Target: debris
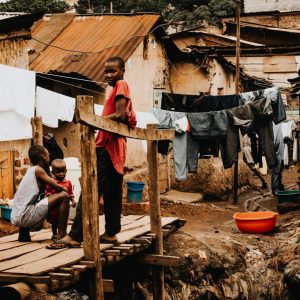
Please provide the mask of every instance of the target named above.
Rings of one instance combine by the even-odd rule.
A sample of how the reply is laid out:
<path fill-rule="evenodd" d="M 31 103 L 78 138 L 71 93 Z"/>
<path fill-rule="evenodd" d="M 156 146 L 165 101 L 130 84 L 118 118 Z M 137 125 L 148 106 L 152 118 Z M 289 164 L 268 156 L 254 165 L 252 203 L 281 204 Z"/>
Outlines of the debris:
<path fill-rule="evenodd" d="M 66 291 L 59 293 L 56 294 L 57 298 L 57 300 L 89 300 L 89 298 L 88 296 L 78 292 L 75 290 L 69 290 L 67 291 Z"/>

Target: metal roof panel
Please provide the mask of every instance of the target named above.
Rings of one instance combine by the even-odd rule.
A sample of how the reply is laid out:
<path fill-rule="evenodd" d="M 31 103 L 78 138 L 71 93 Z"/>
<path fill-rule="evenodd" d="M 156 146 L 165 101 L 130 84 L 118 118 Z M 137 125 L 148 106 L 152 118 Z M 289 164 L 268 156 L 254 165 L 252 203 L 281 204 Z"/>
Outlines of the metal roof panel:
<path fill-rule="evenodd" d="M 110 15 L 88 16 L 77 16 L 56 36 L 46 48 L 30 65 L 30 69 L 40 72 L 78 73 L 94 81 L 100 81 L 104 79 L 103 65 L 107 58 L 114 56 L 120 56 L 126 61 L 131 55 L 142 40 L 151 30 L 158 21 L 160 17 L 159 15 L 152 15 L 146 14 L 144 15 Z M 39 29 L 44 27 L 39 25 L 33 32 L 33 38 L 39 39 Z M 62 50 L 66 49 L 70 51 Z"/>

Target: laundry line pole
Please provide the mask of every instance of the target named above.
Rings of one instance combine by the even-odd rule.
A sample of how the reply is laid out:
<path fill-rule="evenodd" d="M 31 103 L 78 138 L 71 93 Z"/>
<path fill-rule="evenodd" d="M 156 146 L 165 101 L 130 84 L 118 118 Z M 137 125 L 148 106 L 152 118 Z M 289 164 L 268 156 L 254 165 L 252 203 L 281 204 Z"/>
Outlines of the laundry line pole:
<path fill-rule="evenodd" d="M 240 90 L 240 23 L 241 5 L 241 1 L 237 0 L 236 17 L 236 71 L 235 90 L 236 94 L 239 94 Z M 237 149 L 237 160 L 234 165 L 234 204 L 238 204 L 238 156 L 239 158 L 238 150 L 240 149 Z M 239 142 L 236 147 L 239 148 Z"/>

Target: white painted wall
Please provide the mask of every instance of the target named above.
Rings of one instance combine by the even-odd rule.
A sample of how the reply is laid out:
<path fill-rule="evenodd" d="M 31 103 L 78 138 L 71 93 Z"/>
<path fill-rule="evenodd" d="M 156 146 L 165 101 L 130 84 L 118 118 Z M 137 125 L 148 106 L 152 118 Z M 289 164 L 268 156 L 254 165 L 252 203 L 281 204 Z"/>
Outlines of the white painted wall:
<path fill-rule="evenodd" d="M 300 9 L 300 0 L 244 0 L 244 12 L 247 13 L 254 12 L 273 11 L 277 10 L 282 12 L 287 11 L 299 11 Z"/>

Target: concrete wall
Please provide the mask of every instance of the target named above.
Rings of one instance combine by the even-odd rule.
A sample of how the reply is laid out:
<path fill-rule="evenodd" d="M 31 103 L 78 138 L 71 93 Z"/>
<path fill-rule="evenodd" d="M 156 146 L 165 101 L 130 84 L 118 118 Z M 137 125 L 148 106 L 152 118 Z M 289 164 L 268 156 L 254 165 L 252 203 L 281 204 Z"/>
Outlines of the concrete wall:
<path fill-rule="evenodd" d="M 244 12 L 247 13 L 253 12 L 272 11 L 277 11 L 275 10 L 282 11 L 287 11 L 300 10 L 300 5 L 299 1 L 295 0 L 244 0 Z"/>
<path fill-rule="evenodd" d="M 283 56 L 273 56 L 241 57 L 241 64 L 247 74 L 261 78 L 267 79 L 275 85 L 284 88 L 289 88 L 290 84 L 287 80 L 298 76 L 297 73 L 300 67 L 300 56 Z M 225 57 L 234 64 L 235 62 L 235 57 Z"/>

